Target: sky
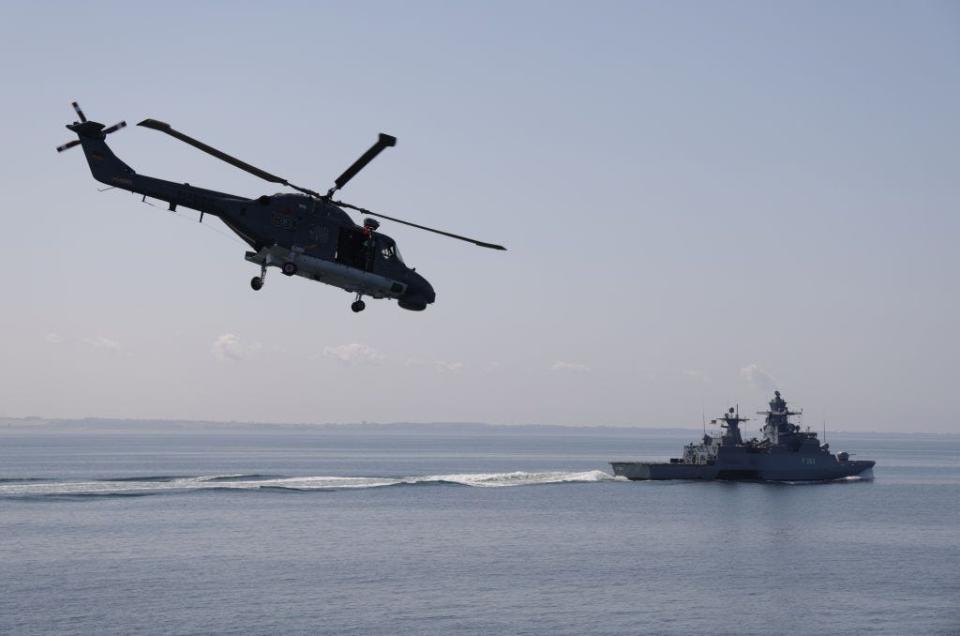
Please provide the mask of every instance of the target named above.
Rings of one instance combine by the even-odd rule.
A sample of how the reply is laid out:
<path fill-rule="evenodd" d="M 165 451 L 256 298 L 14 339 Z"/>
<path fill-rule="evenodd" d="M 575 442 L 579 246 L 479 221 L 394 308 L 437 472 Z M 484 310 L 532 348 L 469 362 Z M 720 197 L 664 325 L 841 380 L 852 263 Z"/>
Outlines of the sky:
<path fill-rule="evenodd" d="M 692 426 L 736 403 L 746 413 L 761 409 L 777 387 L 811 426 L 845 430 L 959 432 L 960 296 L 960 5 L 956 2 L 277 2 L 57 3 L 5 2 L 0 7 L 3 136 L 0 245 L 6 273 L 0 304 L 0 417 L 112 417 L 294 422 L 486 422 L 496 424 Z M 437 290 L 437 302 L 419 314 L 380 300 L 354 315 L 345 291 L 274 273 L 260 293 L 248 287 L 257 268 L 243 260 L 245 247 L 216 220 L 150 206 L 123 190 L 99 191 L 78 148 L 58 155 L 54 147 L 71 139 L 72 99 L 95 121 L 132 125 L 108 138 L 113 151 L 140 173 L 252 197 L 277 188 L 134 122 L 151 116 L 300 185 L 322 190 L 384 131 L 400 140 L 342 190 L 342 199 L 388 214 L 508 246 L 508 252 L 494 252 L 387 222 L 381 228 Z"/>

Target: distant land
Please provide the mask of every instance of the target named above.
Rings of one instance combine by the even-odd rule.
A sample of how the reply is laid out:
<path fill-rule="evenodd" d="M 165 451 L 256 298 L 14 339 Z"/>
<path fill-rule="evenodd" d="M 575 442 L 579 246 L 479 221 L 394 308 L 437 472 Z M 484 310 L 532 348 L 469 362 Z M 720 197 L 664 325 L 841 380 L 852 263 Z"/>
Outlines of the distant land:
<path fill-rule="evenodd" d="M 228 421 L 103 418 L 90 417 L 70 419 L 29 416 L 18 418 L 0 417 L 0 433 L 7 432 L 171 433 L 180 432 L 237 433 L 302 433 L 307 431 L 352 432 L 357 434 L 400 433 L 451 435 L 495 435 L 500 436 L 536 433 L 601 436 L 608 435 L 621 436 L 632 433 L 648 435 L 658 433 L 672 436 L 679 435 L 692 440 L 702 434 L 702 428 L 684 427 L 658 427 L 602 425 L 590 426 L 573 426 L 542 424 L 489 424 L 485 423 L 411 422 L 287 423 L 272 423 Z M 832 433 L 892 438 L 959 436 L 954 432 L 865 432 L 827 429 L 828 437 Z M 707 430 L 717 430 L 716 426 L 708 425 Z"/>

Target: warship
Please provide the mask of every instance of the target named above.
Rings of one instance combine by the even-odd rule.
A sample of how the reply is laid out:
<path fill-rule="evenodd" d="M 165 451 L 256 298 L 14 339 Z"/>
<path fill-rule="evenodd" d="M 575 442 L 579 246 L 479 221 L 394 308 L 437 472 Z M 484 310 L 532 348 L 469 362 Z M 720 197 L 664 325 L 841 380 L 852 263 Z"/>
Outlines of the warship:
<path fill-rule="evenodd" d="M 847 452 L 831 453 L 827 443 L 821 444 L 816 432 L 802 431 L 800 426 L 790 421 L 791 416 L 800 415 L 802 411 L 791 411 L 778 390 L 769 404 L 769 410 L 757 412 L 766 418 L 762 430 L 763 438 L 743 441 L 739 425 L 749 419 L 739 417 L 739 410 L 732 408 L 712 423 L 720 422 L 721 434 L 714 436 L 705 433 L 701 442 L 685 445 L 681 458 L 672 458 L 667 462 L 611 462 L 614 474 L 633 480 L 746 480 L 755 481 L 825 481 L 860 475 L 874 466 L 875 462 L 870 460 L 852 460 Z"/>

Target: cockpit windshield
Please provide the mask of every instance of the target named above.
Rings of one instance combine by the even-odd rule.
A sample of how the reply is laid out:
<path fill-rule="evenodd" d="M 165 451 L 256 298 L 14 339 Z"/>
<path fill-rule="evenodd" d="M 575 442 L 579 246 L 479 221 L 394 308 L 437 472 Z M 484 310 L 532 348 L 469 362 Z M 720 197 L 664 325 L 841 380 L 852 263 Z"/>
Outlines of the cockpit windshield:
<path fill-rule="evenodd" d="M 382 241 L 381 250 L 381 254 L 385 260 L 389 261 L 391 260 L 395 260 L 401 264 L 405 264 L 396 244 L 393 240 L 386 237 L 381 237 Z"/>

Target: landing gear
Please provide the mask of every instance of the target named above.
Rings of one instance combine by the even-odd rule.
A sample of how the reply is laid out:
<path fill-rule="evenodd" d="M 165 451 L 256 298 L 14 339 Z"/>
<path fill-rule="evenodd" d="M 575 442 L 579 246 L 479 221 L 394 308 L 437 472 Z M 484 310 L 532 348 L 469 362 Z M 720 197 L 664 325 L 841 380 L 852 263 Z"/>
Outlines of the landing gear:
<path fill-rule="evenodd" d="M 251 287 L 254 291 L 258 291 L 264 286 L 267 271 L 266 262 L 261 265 L 261 271 L 260 276 L 252 278 L 250 282 Z"/>
<path fill-rule="evenodd" d="M 296 274 L 298 270 L 297 265 L 293 262 L 288 261 L 283 264 L 281 269 L 283 273 L 288 276 L 292 276 Z"/>
<path fill-rule="evenodd" d="M 359 313 L 365 309 L 365 304 L 362 300 L 361 294 L 357 294 L 357 299 L 351 304 L 351 308 L 354 313 Z"/>

